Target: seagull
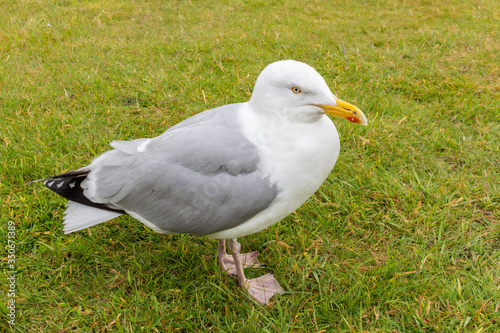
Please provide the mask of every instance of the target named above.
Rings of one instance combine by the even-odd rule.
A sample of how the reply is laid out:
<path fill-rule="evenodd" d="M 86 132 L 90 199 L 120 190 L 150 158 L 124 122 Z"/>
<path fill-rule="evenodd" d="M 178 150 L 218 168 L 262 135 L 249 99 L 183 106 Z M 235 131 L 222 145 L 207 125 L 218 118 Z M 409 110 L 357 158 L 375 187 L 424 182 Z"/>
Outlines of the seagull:
<path fill-rule="evenodd" d="M 258 76 L 250 101 L 226 105 L 202 112 L 175 125 L 157 137 L 111 142 L 112 149 L 95 158 L 88 166 L 40 180 L 51 190 L 69 200 L 64 219 L 64 233 L 72 233 L 123 215 L 130 215 L 154 231 L 163 234 L 176 234 L 185 233 L 218 239 L 217 260 L 222 269 L 230 275 L 236 275 L 238 283 L 257 303 L 266 304 L 272 296 L 284 290 L 271 273 L 252 279 L 245 278 L 244 268 L 259 267 L 258 252 L 241 253 L 241 246 L 237 239 L 260 231 L 276 223 L 294 211 L 316 192 L 333 169 L 339 155 L 340 141 L 335 125 L 327 115 L 337 116 L 354 123 L 367 124 L 366 116 L 356 107 L 337 98 L 317 71 L 308 65 L 294 60 L 283 60 L 269 64 Z"/>

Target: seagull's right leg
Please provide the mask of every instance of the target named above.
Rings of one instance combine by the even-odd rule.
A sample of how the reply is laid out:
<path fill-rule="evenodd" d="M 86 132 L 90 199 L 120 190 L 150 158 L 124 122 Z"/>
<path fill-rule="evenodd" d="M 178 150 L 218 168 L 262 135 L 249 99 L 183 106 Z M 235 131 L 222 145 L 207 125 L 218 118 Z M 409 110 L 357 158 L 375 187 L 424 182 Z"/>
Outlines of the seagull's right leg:
<path fill-rule="evenodd" d="M 223 271 L 230 275 L 237 275 L 237 273 L 233 256 L 227 254 L 226 250 L 225 239 L 218 239 L 218 245 L 217 260 Z M 258 256 L 258 251 L 254 251 L 249 253 L 239 254 L 239 258 L 243 264 L 244 268 L 260 268 L 261 265 L 257 258 Z"/>
<path fill-rule="evenodd" d="M 235 269 L 239 286 L 246 290 L 250 296 L 258 302 L 265 305 L 272 296 L 283 291 L 277 280 L 270 273 L 254 279 L 247 280 L 244 274 L 242 258 L 240 254 L 241 245 L 237 241 L 236 239 L 230 239 L 228 244 L 234 260 Z"/>

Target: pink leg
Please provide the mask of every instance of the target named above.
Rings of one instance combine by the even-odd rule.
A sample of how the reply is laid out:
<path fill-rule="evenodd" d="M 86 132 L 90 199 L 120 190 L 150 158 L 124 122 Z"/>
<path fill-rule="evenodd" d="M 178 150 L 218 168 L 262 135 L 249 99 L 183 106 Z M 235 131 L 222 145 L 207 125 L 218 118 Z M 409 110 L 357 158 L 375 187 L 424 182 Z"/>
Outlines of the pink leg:
<path fill-rule="evenodd" d="M 232 255 L 228 255 L 226 251 L 225 240 L 221 239 L 218 242 L 217 260 L 223 271 L 227 272 L 227 274 L 232 275 L 237 275 L 234 260 Z M 249 253 L 239 254 L 240 260 L 242 261 L 244 268 L 259 268 L 262 266 L 258 260 L 258 251 L 254 251 Z"/>
<path fill-rule="evenodd" d="M 243 288 L 247 290 L 250 296 L 260 303 L 265 305 L 274 294 L 281 293 L 283 290 L 275 278 L 270 273 L 254 279 L 247 280 L 244 274 L 243 267 L 243 262 L 240 254 L 241 246 L 236 239 L 230 239 L 228 242 L 229 249 L 233 257 L 235 269 L 238 280 L 238 284 Z"/>

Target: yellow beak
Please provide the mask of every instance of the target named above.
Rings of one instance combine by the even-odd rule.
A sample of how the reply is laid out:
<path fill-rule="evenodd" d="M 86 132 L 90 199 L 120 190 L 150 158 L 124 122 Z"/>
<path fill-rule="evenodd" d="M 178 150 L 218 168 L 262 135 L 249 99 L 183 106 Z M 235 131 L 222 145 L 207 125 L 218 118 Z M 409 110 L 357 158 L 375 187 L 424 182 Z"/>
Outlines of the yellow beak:
<path fill-rule="evenodd" d="M 336 105 L 335 106 L 331 105 L 316 105 L 324 110 L 326 114 L 340 117 L 354 123 L 358 123 L 367 126 L 367 120 L 365 115 L 360 109 L 355 106 L 350 104 L 335 97 Z"/>

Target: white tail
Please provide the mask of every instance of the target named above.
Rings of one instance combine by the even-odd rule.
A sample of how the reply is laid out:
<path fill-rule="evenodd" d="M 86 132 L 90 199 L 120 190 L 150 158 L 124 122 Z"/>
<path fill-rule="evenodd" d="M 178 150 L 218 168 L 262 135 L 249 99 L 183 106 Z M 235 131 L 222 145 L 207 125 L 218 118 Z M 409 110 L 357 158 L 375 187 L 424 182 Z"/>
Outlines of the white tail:
<path fill-rule="evenodd" d="M 112 212 L 80 204 L 72 201 L 68 201 L 64 219 L 64 233 L 66 234 L 81 230 L 92 226 L 109 220 L 122 215 L 121 213 Z"/>

